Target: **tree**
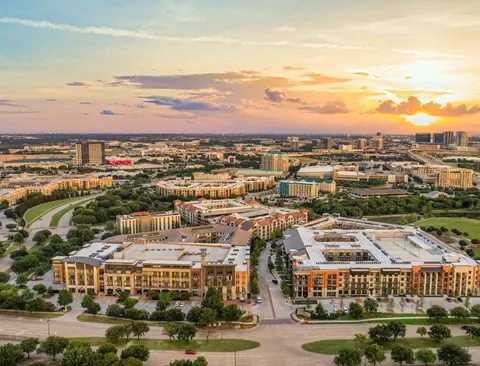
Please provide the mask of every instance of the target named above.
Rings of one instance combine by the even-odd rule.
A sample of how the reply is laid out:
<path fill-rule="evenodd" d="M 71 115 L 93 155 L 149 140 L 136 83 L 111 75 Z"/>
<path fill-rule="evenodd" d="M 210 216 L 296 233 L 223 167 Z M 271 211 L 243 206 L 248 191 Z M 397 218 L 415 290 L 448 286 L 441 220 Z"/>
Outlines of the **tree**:
<path fill-rule="evenodd" d="M 43 294 L 47 291 L 47 287 L 43 284 L 37 284 L 35 285 L 31 288 L 39 294 Z"/>
<path fill-rule="evenodd" d="M 397 344 L 393 348 L 391 352 L 391 359 L 395 362 L 400 364 L 400 366 L 404 363 L 408 364 L 412 364 L 415 362 L 415 358 L 414 351 L 411 349 L 405 346 Z"/>
<path fill-rule="evenodd" d="M 386 343 L 392 335 L 392 332 L 390 328 L 387 324 L 379 324 L 370 328 L 368 332 L 369 337 L 373 342 L 381 344 L 382 343 Z"/>
<path fill-rule="evenodd" d="M 101 307 L 100 304 L 94 301 L 90 303 L 86 310 L 87 313 L 90 314 L 94 315 L 94 317 L 97 316 L 95 315 L 101 311 Z"/>
<path fill-rule="evenodd" d="M 441 342 L 443 340 L 451 337 L 451 332 L 449 328 L 447 326 L 439 324 L 434 324 L 430 329 L 428 333 L 429 337 L 433 339 L 437 342 Z"/>
<path fill-rule="evenodd" d="M 431 350 L 427 349 L 419 349 L 415 354 L 415 356 L 416 360 L 424 364 L 424 366 L 428 366 L 428 364 L 434 364 L 437 358 L 435 354 Z"/>
<path fill-rule="evenodd" d="M 123 349 L 120 356 L 121 359 L 127 359 L 131 357 L 144 361 L 144 362 L 148 360 L 149 356 L 149 350 L 145 345 L 137 344 L 133 344 Z"/>
<path fill-rule="evenodd" d="M 444 362 L 448 366 L 468 366 L 471 360 L 471 356 L 466 349 L 460 347 L 455 345 L 446 345 L 437 350 L 437 355 L 439 360 Z"/>
<path fill-rule="evenodd" d="M 260 293 L 260 289 L 258 280 L 255 276 L 251 281 L 251 291 L 253 295 L 258 295 Z"/>
<path fill-rule="evenodd" d="M 23 359 L 24 355 L 24 351 L 22 350 L 21 346 L 12 344 L 8 342 L 7 344 L 0 346 L 0 366 L 11 366 L 16 365 L 19 361 Z"/>
<path fill-rule="evenodd" d="M 94 297 L 92 295 L 88 294 L 87 294 L 82 298 L 81 307 L 87 309 L 92 302 L 94 302 Z"/>
<path fill-rule="evenodd" d="M 377 312 L 378 310 L 379 305 L 377 301 L 375 299 L 367 298 L 364 302 L 364 308 L 366 312 L 372 314 Z"/>
<path fill-rule="evenodd" d="M 34 352 L 39 344 L 40 342 L 38 338 L 28 338 L 24 340 L 20 343 L 21 350 L 22 349 L 27 355 L 28 360 L 30 357 L 30 353 Z"/>
<path fill-rule="evenodd" d="M 338 354 L 334 359 L 333 363 L 337 366 L 360 366 L 362 362 L 362 354 L 359 350 L 348 348 L 343 348 L 345 349 L 340 349 Z"/>
<path fill-rule="evenodd" d="M 59 291 L 57 303 L 59 305 L 64 307 L 72 303 L 73 301 L 73 295 L 71 291 L 67 289 L 63 289 Z"/>
<path fill-rule="evenodd" d="M 470 310 L 472 316 L 477 317 L 479 322 L 480 322 L 480 304 L 476 304 L 472 306 Z"/>
<path fill-rule="evenodd" d="M 96 351 L 98 353 L 104 355 L 109 353 L 113 353 L 115 354 L 117 353 L 117 349 L 114 344 L 108 343 L 102 343 Z"/>
<path fill-rule="evenodd" d="M 121 366 L 142 366 L 142 361 L 138 359 L 133 357 L 129 357 L 129 358 L 121 360 L 120 365 Z"/>
<path fill-rule="evenodd" d="M 118 343 L 125 335 L 125 329 L 126 331 L 125 325 L 114 325 L 116 326 L 109 327 L 106 331 L 105 336 L 108 341 L 114 344 Z M 127 327 L 129 327 L 128 324 Z"/>
<path fill-rule="evenodd" d="M 470 313 L 466 308 L 459 306 L 460 307 L 456 307 L 450 310 L 450 315 L 456 318 L 457 318 L 457 321 L 459 324 L 461 319 L 465 319 L 470 317 Z"/>
<path fill-rule="evenodd" d="M 132 298 L 128 298 L 123 301 L 123 305 L 125 309 L 129 309 L 134 308 L 137 303 L 138 303 L 138 299 Z"/>
<path fill-rule="evenodd" d="M 96 366 L 99 358 L 99 354 L 93 351 L 89 343 L 83 342 L 73 342 L 65 350 L 61 364 L 63 366 Z"/>
<path fill-rule="evenodd" d="M 156 310 L 161 310 L 159 311 L 166 310 L 168 307 L 169 303 L 164 299 L 159 299 L 156 304 Z"/>
<path fill-rule="evenodd" d="M 7 283 L 10 279 L 10 275 L 8 273 L 4 272 L 0 272 L 0 284 L 3 283 Z"/>
<path fill-rule="evenodd" d="M 448 317 L 448 311 L 443 307 L 438 305 L 434 305 L 427 309 L 427 314 L 429 318 L 434 320 L 438 323 L 440 320 Z"/>
<path fill-rule="evenodd" d="M 194 325 L 190 324 L 182 324 L 178 326 L 177 337 L 178 339 L 183 341 L 188 344 L 191 339 L 196 335 L 197 331 Z"/>
<path fill-rule="evenodd" d="M 118 294 L 118 298 L 120 303 L 124 303 L 129 297 L 130 296 L 130 292 L 128 291 L 123 291 L 119 293 Z"/>
<path fill-rule="evenodd" d="M 388 323 L 388 327 L 390 330 L 394 339 L 395 342 L 398 336 L 404 338 L 406 333 L 406 325 L 403 323 L 399 321 L 392 321 Z"/>
<path fill-rule="evenodd" d="M 326 310 L 323 305 L 324 304 L 318 303 L 313 314 L 312 314 L 314 319 L 324 320 L 328 318 L 329 315 L 327 310 Z"/>
<path fill-rule="evenodd" d="M 178 308 L 171 308 L 165 312 L 165 321 L 184 321 L 185 317 L 185 314 Z"/>
<path fill-rule="evenodd" d="M 363 318 L 363 307 L 359 304 L 355 302 L 351 302 L 349 306 L 349 313 L 351 317 L 355 319 L 359 319 Z"/>
<path fill-rule="evenodd" d="M 169 363 L 169 366 L 208 366 L 208 363 L 205 357 L 201 356 L 196 359 L 192 361 L 193 360 L 176 360 Z"/>
<path fill-rule="evenodd" d="M 130 325 L 132 332 L 133 335 L 137 337 L 137 340 L 141 339 L 140 338 L 140 336 L 142 336 L 147 333 L 150 329 L 150 328 L 146 322 L 135 321 Z"/>
<path fill-rule="evenodd" d="M 365 350 L 365 356 L 369 363 L 371 363 L 375 366 L 376 366 L 377 363 L 381 363 L 386 360 L 386 358 L 383 347 L 379 345 L 374 343 L 367 346 Z"/>
<path fill-rule="evenodd" d="M 121 317 L 125 315 L 125 309 L 121 306 L 117 304 L 112 304 L 107 307 L 106 314 L 107 316 L 116 317 Z"/>
<path fill-rule="evenodd" d="M 53 360 L 55 360 L 57 355 L 63 353 L 68 346 L 69 342 L 67 338 L 62 337 L 58 336 L 50 336 L 40 343 L 40 347 L 37 349 L 37 353 L 43 353 L 49 356 L 52 356 Z"/>
<path fill-rule="evenodd" d="M 24 273 L 20 273 L 22 274 L 19 274 L 16 280 L 16 284 L 20 287 L 21 287 L 25 286 L 28 281 L 28 276 Z"/>
<path fill-rule="evenodd" d="M 424 327 L 418 327 L 416 331 L 417 334 L 421 336 L 422 340 L 424 335 L 425 336 L 427 333 L 427 329 Z"/>
<path fill-rule="evenodd" d="M 226 322 L 232 322 L 240 320 L 242 316 L 242 311 L 236 304 L 232 304 L 227 306 L 223 309 L 223 317 Z"/>
<path fill-rule="evenodd" d="M 167 335 L 168 336 L 170 341 L 178 334 L 178 330 L 179 326 L 175 323 L 173 323 L 169 322 L 171 323 L 166 323 L 163 327 L 163 334 Z"/>
<path fill-rule="evenodd" d="M 202 308 L 195 306 L 196 307 L 192 307 L 188 313 L 187 312 L 186 320 L 193 323 L 197 324 L 200 320 L 200 317 L 202 313 Z"/>
<path fill-rule="evenodd" d="M 120 358 L 114 353 L 110 352 L 110 353 L 103 354 L 99 354 L 99 359 L 100 357 L 99 363 L 100 365 L 98 366 L 119 366 L 120 364 Z M 103 355 L 103 360 L 102 358 Z"/>

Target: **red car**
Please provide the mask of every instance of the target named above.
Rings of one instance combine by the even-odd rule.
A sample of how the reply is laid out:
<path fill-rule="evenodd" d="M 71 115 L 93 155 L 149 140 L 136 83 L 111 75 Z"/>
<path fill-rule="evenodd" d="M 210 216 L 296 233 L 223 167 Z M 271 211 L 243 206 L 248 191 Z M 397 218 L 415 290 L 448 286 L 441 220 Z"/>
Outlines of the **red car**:
<path fill-rule="evenodd" d="M 187 350 L 186 349 L 185 354 L 190 355 L 195 355 L 198 353 L 194 350 Z"/>

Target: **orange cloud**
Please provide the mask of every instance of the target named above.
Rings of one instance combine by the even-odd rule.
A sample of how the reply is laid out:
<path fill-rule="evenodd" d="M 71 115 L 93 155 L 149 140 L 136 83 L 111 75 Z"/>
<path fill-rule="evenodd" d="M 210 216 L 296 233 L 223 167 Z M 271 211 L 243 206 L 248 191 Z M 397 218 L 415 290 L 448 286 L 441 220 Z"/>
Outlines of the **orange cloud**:
<path fill-rule="evenodd" d="M 376 113 L 406 115 L 414 115 L 419 113 L 423 113 L 434 116 L 465 116 L 480 113 L 480 105 L 475 105 L 470 107 L 465 104 L 460 104 L 456 105 L 449 103 L 442 105 L 436 102 L 432 101 L 423 104 L 419 99 L 411 95 L 407 100 L 397 104 L 393 100 L 388 100 L 383 102 L 375 109 Z"/>

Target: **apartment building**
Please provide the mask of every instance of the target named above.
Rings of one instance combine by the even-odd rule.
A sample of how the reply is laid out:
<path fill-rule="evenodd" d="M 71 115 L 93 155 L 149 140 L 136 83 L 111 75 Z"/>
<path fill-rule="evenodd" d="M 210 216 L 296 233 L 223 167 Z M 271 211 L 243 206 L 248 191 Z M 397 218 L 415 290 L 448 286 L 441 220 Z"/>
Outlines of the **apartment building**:
<path fill-rule="evenodd" d="M 279 185 L 279 192 L 281 197 L 287 197 L 310 198 L 314 198 L 318 196 L 320 192 L 333 193 L 336 191 L 336 182 L 334 181 L 310 182 L 312 181 L 281 181 Z"/>
<path fill-rule="evenodd" d="M 128 215 L 120 215 L 116 217 L 116 226 L 120 234 L 135 234 L 145 232 L 168 230 L 179 228 L 181 223 L 181 219 L 179 214 L 173 211 L 168 212 L 157 213 L 141 212 L 135 212 Z"/>
<path fill-rule="evenodd" d="M 264 239 L 269 239 L 272 232 L 279 230 L 284 230 L 298 224 L 307 222 L 308 218 L 308 210 L 302 209 L 299 210 L 280 207 L 265 206 L 256 201 L 251 200 L 229 199 L 223 200 L 204 200 L 184 202 L 179 200 L 175 201 L 174 204 L 177 211 L 186 222 L 196 225 L 215 223 L 224 225 L 244 228 L 250 232 L 255 236 Z"/>
<path fill-rule="evenodd" d="M 285 258 L 292 272 L 293 294 L 296 299 L 306 298 L 315 299 L 328 297 L 351 296 L 400 296 L 404 295 L 433 296 L 462 296 L 479 293 L 480 283 L 480 266 L 475 260 L 460 252 L 454 250 L 436 238 L 414 227 L 394 225 L 342 218 L 325 217 L 299 228 L 284 231 Z"/>
<path fill-rule="evenodd" d="M 469 140 L 468 132 L 464 131 L 458 131 L 456 134 L 456 145 L 459 146 L 468 146 Z"/>
<path fill-rule="evenodd" d="M 0 181 L 0 201 L 7 200 L 10 205 L 15 204 L 17 200 L 31 193 L 41 193 L 45 195 L 50 195 L 53 191 L 61 189 L 90 190 L 93 189 L 101 189 L 113 186 L 113 178 L 108 176 L 102 177 L 94 175 L 70 175 L 49 177 L 43 176 L 35 176 L 21 175 L 11 177 L 4 181 Z"/>
<path fill-rule="evenodd" d="M 435 178 L 435 186 L 442 188 L 452 188 L 469 189 L 474 187 L 473 182 L 474 171 L 469 169 L 453 168 L 442 168 L 437 171 Z"/>
<path fill-rule="evenodd" d="M 282 171 L 287 172 L 289 169 L 289 161 L 288 154 L 283 153 L 276 151 L 271 151 L 261 157 L 261 169 L 267 171 Z"/>
<path fill-rule="evenodd" d="M 105 165 L 105 141 L 90 141 L 88 142 L 84 142 L 76 143 L 75 148 L 75 163 L 77 166 L 94 165 Z"/>
<path fill-rule="evenodd" d="M 209 288 L 216 288 L 224 300 L 247 299 L 250 295 L 250 250 L 249 243 L 251 234 L 241 229 L 218 225 L 205 226 L 164 231 L 147 234 L 125 235 L 109 238 L 107 242 L 89 244 L 65 257 L 54 257 L 52 261 L 53 281 L 57 283 L 65 283 L 66 287 L 75 293 L 84 293 L 90 290 L 100 294 L 113 295 L 121 291 L 127 291 L 132 294 L 143 294 L 151 290 L 188 292 L 196 296 L 204 296 Z"/>

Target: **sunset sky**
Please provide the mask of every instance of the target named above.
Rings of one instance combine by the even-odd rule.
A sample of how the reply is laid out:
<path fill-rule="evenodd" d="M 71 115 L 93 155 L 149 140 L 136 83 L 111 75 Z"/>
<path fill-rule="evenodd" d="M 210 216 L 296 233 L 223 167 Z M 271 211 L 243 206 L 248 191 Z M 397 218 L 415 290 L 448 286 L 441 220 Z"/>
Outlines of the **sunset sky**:
<path fill-rule="evenodd" d="M 0 2 L 0 133 L 46 132 L 227 133 L 326 133 L 331 132 L 368 133 L 381 131 L 385 134 L 465 130 L 480 134 L 480 0 L 189 0 L 13 0 Z"/>

